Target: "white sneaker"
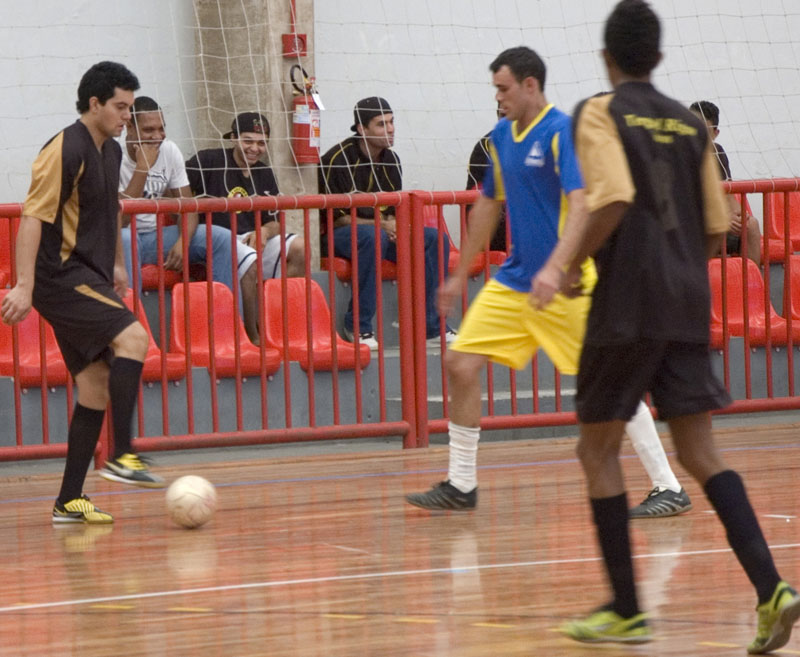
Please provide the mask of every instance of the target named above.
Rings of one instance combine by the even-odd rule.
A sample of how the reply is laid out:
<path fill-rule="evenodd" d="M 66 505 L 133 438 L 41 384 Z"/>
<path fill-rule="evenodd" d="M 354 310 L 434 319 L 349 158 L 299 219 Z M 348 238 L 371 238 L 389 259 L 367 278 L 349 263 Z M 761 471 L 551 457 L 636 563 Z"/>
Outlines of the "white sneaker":
<path fill-rule="evenodd" d="M 445 340 L 445 344 L 449 345 L 455 340 L 457 336 L 457 332 L 453 329 L 451 327 L 447 326 L 444 333 Z M 441 342 L 441 336 L 442 335 L 438 334 L 434 336 L 427 339 L 427 344 L 430 346 L 439 346 Z"/>
<path fill-rule="evenodd" d="M 359 340 L 360 344 L 367 345 L 371 350 L 375 351 L 379 349 L 379 344 L 375 337 L 373 332 L 365 332 L 359 334 Z M 345 327 L 343 327 L 343 336 L 346 341 L 353 343 L 354 341 L 354 336 L 352 332 Z"/>

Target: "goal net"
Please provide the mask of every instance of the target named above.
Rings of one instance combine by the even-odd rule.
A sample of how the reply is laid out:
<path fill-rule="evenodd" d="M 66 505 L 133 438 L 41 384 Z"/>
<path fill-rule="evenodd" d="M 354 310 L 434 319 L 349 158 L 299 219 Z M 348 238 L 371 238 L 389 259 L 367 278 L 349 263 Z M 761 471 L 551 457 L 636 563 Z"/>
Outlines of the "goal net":
<path fill-rule="evenodd" d="M 315 77 L 322 102 L 321 152 L 350 135 L 353 105 L 359 98 L 376 95 L 387 98 L 396 116 L 396 149 L 403 162 L 405 188 L 444 190 L 465 188 L 468 158 L 474 145 L 495 123 L 495 101 L 488 65 L 503 48 L 524 44 L 538 50 L 548 66 L 547 99 L 568 112 L 583 98 L 609 87 L 600 57 L 603 21 L 615 3 L 609 0 L 346 0 L 86 0 L 80 3 L 41 0 L 35 3 L 2 3 L 0 29 L 4 47 L 0 53 L 0 202 L 21 201 L 27 190 L 31 162 L 44 142 L 75 118 L 75 92 L 81 73 L 101 58 L 122 61 L 140 77 L 143 93 L 154 97 L 165 110 L 168 136 L 177 142 L 187 159 L 200 148 L 226 145 L 222 137 L 236 112 L 255 110 L 265 114 L 274 128 L 268 151 L 282 192 L 317 193 L 314 166 L 296 163 L 291 154 L 292 98 L 287 72 L 291 64 L 300 63 Z M 784 0 L 659 0 L 653 3 L 662 19 L 664 60 L 653 78 L 659 88 L 683 102 L 710 100 L 721 108 L 720 136 L 736 179 L 792 176 L 800 173 L 800 83 L 796 74 L 800 49 L 800 3 Z M 291 6 L 295 6 L 298 32 L 308 34 L 308 55 L 284 58 L 280 36 L 291 31 Z"/>

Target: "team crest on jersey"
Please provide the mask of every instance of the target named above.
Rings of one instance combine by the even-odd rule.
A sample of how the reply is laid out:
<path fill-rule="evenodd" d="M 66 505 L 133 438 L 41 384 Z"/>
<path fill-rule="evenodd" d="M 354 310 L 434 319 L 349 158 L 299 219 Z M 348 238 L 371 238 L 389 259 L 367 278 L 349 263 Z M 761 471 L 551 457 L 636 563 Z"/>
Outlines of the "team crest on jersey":
<path fill-rule="evenodd" d="M 228 194 L 228 198 L 245 198 L 249 196 L 246 189 L 240 186 L 237 186 L 230 190 Z M 237 216 L 243 211 L 236 211 Z"/>
<path fill-rule="evenodd" d="M 544 166 L 545 162 L 544 152 L 538 140 L 535 141 L 524 162 L 526 166 L 531 166 L 540 167 Z"/>

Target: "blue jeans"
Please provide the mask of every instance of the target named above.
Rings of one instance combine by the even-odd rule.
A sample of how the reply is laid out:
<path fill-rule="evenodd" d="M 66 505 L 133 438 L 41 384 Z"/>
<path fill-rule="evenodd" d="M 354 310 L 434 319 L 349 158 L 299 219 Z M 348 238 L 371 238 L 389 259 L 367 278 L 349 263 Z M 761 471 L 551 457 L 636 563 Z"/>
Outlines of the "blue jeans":
<path fill-rule="evenodd" d="M 213 280 L 220 282 L 233 289 L 231 259 L 231 235 L 228 229 L 213 224 L 212 228 L 212 256 Z M 138 280 L 141 292 L 141 266 L 145 264 L 157 264 L 157 231 L 138 233 L 137 246 L 138 261 L 137 266 Z M 201 223 L 197 228 L 188 246 L 189 263 L 205 263 L 207 254 L 206 243 L 207 226 Z M 129 281 L 133 282 L 132 269 L 131 231 L 129 226 L 121 230 L 122 245 Z M 164 258 L 176 242 L 180 234 L 180 227 L 176 225 L 163 227 L 162 246 Z"/>
<path fill-rule="evenodd" d="M 372 321 L 376 311 L 376 290 L 375 229 L 373 225 L 357 224 L 357 232 L 359 333 L 373 333 Z M 439 283 L 438 276 L 438 232 L 435 228 L 424 227 L 425 282 L 426 294 L 426 328 L 428 338 L 439 334 L 439 319 L 435 304 L 435 293 Z M 333 236 L 334 252 L 336 256 L 352 260 L 351 245 L 351 226 L 342 226 L 334 229 Z M 396 243 L 391 241 L 385 231 L 381 230 L 381 250 L 382 258 L 397 263 Z M 344 319 L 345 327 L 352 332 L 353 326 L 352 297 Z M 446 237 L 443 241 L 443 257 L 446 264 L 449 259 L 449 241 Z"/>

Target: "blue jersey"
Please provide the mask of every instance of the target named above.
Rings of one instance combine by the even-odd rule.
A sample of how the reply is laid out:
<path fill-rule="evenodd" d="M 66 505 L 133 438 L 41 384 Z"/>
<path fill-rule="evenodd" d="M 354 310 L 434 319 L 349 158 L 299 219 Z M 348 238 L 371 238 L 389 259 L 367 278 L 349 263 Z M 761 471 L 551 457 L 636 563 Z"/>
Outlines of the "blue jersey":
<path fill-rule="evenodd" d="M 512 247 L 509 256 L 495 276 L 499 282 L 520 292 L 530 291 L 532 277 L 544 264 L 558 241 L 567 212 L 566 194 L 584 188 L 584 184 L 573 146 L 570 117 L 549 104 L 522 133 L 518 134 L 518 124 L 502 118 L 492 132 L 490 142 L 491 164 L 484 181 L 483 194 L 490 198 L 507 203 Z"/>

